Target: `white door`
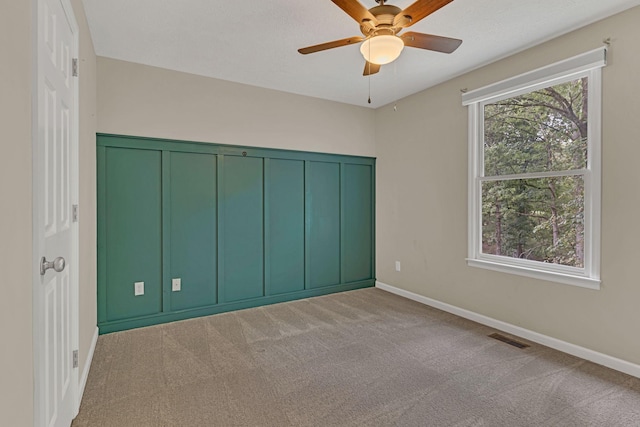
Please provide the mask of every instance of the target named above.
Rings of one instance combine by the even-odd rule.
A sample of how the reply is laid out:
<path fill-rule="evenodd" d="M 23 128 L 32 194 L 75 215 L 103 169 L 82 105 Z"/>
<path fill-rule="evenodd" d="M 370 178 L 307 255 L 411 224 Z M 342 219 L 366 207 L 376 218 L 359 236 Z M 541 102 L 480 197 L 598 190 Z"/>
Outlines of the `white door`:
<path fill-rule="evenodd" d="M 73 58 L 77 57 L 77 26 L 68 0 L 33 0 L 37 10 L 37 49 L 35 57 L 34 148 L 33 181 L 34 189 L 34 286 L 33 290 L 35 403 L 34 412 L 36 426 L 69 426 L 76 413 L 78 375 L 74 365 L 74 351 L 77 347 L 77 224 L 74 220 L 73 207 L 77 199 L 77 79 L 73 75 Z M 51 264 L 40 265 L 43 258 Z"/>

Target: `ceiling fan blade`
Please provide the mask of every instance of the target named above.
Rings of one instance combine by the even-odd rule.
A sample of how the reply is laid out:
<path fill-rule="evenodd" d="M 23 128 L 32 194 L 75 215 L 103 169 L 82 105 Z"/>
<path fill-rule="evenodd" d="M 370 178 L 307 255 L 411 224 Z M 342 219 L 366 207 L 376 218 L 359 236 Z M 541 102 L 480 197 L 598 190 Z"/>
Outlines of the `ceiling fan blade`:
<path fill-rule="evenodd" d="M 395 16 L 393 23 L 394 26 L 408 27 L 418 22 L 427 16 L 435 12 L 449 3 L 454 0 L 418 0 L 403 10 Z"/>
<path fill-rule="evenodd" d="M 404 42 L 405 46 L 424 49 L 434 51 L 445 53 L 451 53 L 457 49 L 461 44 L 463 40 L 451 38 L 427 34 L 415 32 L 407 32 L 400 36 Z"/>
<path fill-rule="evenodd" d="M 363 76 L 367 76 L 379 72 L 381 66 L 378 64 L 371 63 L 367 61 L 365 63 L 365 67 L 363 72 Z"/>
<path fill-rule="evenodd" d="M 298 52 L 302 54 L 308 54 L 316 52 L 334 48 L 358 43 L 365 39 L 362 37 L 351 37 L 343 39 L 325 43 L 298 49 Z"/>
<path fill-rule="evenodd" d="M 374 15 L 369 12 L 358 0 L 332 0 L 332 2 L 342 9 L 346 13 L 350 16 L 356 21 L 360 24 L 370 21 L 373 25 L 373 26 L 377 25 L 377 21 Z"/>

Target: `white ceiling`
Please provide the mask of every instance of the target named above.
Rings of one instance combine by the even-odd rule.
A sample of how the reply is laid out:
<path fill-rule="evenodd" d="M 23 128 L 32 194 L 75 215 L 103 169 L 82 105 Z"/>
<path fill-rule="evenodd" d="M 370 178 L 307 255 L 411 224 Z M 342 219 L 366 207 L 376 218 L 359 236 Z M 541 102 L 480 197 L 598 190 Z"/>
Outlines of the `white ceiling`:
<path fill-rule="evenodd" d="M 376 108 L 427 88 L 470 70 L 590 23 L 640 4 L 639 0 L 456 0 L 411 27 L 409 30 L 462 39 L 462 46 L 450 55 L 406 47 L 397 61 L 384 67 L 369 80 L 362 76 L 364 61 L 357 46 L 347 46 L 307 55 L 298 54 L 297 48 L 360 35 L 358 24 L 329 0 L 302 1 L 298 0 L 83 0 L 95 49 L 97 55 L 351 104 Z M 392 0 L 388 2 L 404 9 L 414 0 Z M 377 6 L 374 0 L 360 0 L 366 8 Z M 369 82 L 371 86 L 371 104 L 367 103 Z"/>

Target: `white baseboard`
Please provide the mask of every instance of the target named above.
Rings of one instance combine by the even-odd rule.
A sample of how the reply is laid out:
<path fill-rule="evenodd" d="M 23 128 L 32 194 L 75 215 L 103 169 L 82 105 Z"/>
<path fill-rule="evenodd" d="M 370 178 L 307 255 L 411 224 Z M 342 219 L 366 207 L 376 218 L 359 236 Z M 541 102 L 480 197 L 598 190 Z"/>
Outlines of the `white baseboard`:
<path fill-rule="evenodd" d="M 78 397 L 77 402 L 76 415 L 79 413 L 80 406 L 86 385 L 97 342 L 99 333 L 98 327 L 96 327 L 89 350 L 83 369 L 80 380 L 78 391 Z"/>
<path fill-rule="evenodd" d="M 376 287 L 389 292 L 453 314 L 476 322 L 526 339 L 601 365 L 640 378 L 640 365 L 598 352 L 576 345 L 545 335 L 458 307 L 408 291 L 377 281 Z"/>

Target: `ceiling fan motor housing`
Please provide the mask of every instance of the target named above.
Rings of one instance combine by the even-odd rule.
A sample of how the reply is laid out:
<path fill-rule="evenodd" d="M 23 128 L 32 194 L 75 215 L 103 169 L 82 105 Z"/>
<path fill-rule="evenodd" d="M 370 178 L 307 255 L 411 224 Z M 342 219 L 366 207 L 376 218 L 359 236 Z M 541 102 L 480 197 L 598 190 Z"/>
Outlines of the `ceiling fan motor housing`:
<path fill-rule="evenodd" d="M 381 4 L 370 9 L 369 12 L 377 19 L 377 25 L 375 25 L 370 21 L 366 21 L 361 24 L 360 27 L 361 32 L 367 37 L 378 35 L 396 35 L 403 27 L 393 27 L 394 17 L 403 11 L 399 7 L 392 5 Z"/>

